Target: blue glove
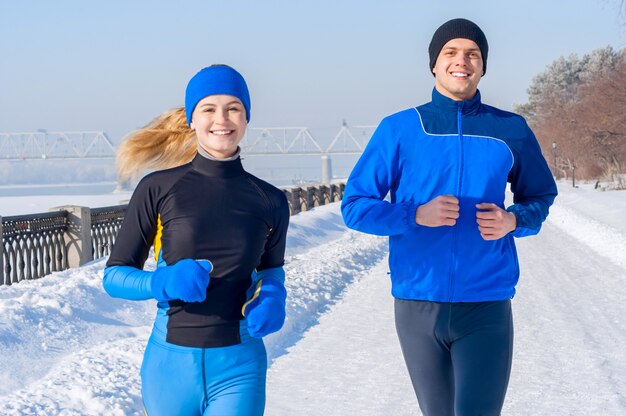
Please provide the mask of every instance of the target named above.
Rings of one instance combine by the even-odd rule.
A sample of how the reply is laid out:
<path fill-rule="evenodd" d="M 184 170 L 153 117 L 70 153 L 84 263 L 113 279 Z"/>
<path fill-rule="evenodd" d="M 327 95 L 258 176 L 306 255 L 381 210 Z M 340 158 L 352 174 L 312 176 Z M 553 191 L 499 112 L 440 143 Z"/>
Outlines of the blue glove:
<path fill-rule="evenodd" d="M 206 297 L 206 293 L 210 278 L 209 274 L 212 270 L 213 266 L 209 260 L 182 259 L 173 265 L 157 268 L 153 273 L 151 278 L 150 287 L 153 297 L 158 301 L 166 301 L 178 299 L 188 302 L 202 302 Z"/>
<path fill-rule="evenodd" d="M 286 290 L 283 283 L 279 280 L 271 277 L 265 277 L 257 281 L 255 291 L 251 299 L 242 307 L 242 313 L 247 319 L 248 327 L 248 331 L 252 337 L 259 338 L 263 337 L 277 331 L 283 326 L 285 319 Z M 283 275 L 284 277 L 284 272 L 279 268 Z"/>

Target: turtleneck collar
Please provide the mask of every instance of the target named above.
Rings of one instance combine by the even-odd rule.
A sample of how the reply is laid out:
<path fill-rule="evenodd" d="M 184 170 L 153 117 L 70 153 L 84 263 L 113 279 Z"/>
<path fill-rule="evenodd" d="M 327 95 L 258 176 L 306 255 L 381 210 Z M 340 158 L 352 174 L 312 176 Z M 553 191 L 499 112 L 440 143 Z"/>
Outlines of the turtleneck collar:
<path fill-rule="evenodd" d="M 462 114 L 476 114 L 481 106 L 481 100 L 480 91 L 477 91 L 474 97 L 468 100 L 457 101 L 443 95 L 433 87 L 432 100 L 435 106 L 445 111 L 454 111 L 456 112 L 460 110 Z"/>
<path fill-rule="evenodd" d="M 198 152 L 192 161 L 193 169 L 203 174 L 210 176 L 227 178 L 241 175 L 245 173 L 241 161 L 239 147 L 235 155 L 225 159 L 218 159 L 209 154 L 199 146 L 198 148 Z"/>
<path fill-rule="evenodd" d="M 218 161 L 231 161 L 236 159 L 239 158 L 241 152 L 241 148 L 238 146 L 235 154 L 227 158 L 221 159 L 217 158 L 209 153 L 198 143 L 198 145 L 197 149 L 199 154 L 208 159 Z"/>

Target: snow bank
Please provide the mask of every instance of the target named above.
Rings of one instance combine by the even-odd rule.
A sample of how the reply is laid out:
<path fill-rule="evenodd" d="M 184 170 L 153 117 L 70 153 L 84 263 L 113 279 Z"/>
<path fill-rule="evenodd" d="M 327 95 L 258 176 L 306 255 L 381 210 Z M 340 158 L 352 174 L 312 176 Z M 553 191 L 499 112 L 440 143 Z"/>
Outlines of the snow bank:
<path fill-rule="evenodd" d="M 143 350 L 150 331 L 156 309 L 154 301 L 128 301 L 110 298 L 102 289 L 101 282 L 105 259 L 99 259 L 81 268 L 55 273 L 42 279 L 22 282 L 16 285 L 0 287 L 0 314 L 5 317 L 0 325 L 0 415 L 142 415 L 139 372 Z M 286 263 L 288 299 L 285 329 L 265 339 L 271 361 L 297 342 L 337 298 L 339 294 L 365 271 L 385 256 L 387 242 L 381 238 L 364 235 L 347 230 L 342 221 L 338 204 L 330 204 L 292 217 L 288 235 Z M 150 259 L 145 268 L 154 268 L 154 262 Z"/>

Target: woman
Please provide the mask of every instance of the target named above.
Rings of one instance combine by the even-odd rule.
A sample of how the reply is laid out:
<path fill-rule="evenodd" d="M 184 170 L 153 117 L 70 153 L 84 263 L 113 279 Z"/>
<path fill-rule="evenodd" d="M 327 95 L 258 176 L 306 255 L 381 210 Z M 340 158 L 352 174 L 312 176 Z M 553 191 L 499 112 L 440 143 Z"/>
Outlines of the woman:
<path fill-rule="evenodd" d="M 125 140 L 118 152 L 118 165 L 121 178 L 126 179 L 147 169 L 157 169 L 140 180 L 132 197 L 122 226 L 105 269 L 103 285 L 110 296 L 133 300 L 157 299 L 158 308 L 153 330 L 146 349 L 141 370 L 143 399 L 147 415 L 263 415 L 267 359 L 262 337 L 281 328 L 285 319 L 284 254 L 289 212 L 287 201 L 282 191 L 244 171 L 239 154 L 239 146 L 250 118 L 250 98 L 245 80 L 236 70 L 224 65 L 213 65 L 202 70 L 190 80 L 186 90 L 185 107 L 163 115 Z M 152 245 L 158 268 L 153 272 L 141 270 Z"/>

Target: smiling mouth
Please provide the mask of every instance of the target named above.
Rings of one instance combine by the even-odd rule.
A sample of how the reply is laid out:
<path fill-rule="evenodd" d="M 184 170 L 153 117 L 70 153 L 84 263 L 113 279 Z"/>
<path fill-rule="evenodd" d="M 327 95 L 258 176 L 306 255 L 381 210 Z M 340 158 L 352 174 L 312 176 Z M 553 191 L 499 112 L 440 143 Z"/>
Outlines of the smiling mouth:
<path fill-rule="evenodd" d="M 456 72 L 451 72 L 451 75 L 456 78 L 461 79 L 467 79 L 469 76 L 470 75 L 466 73 Z"/>
<path fill-rule="evenodd" d="M 212 130 L 214 131 L 210 131 L 210 133 L 216 136 L 228 136 L 235 132 L 233 131 L 235 130 Z"/>

